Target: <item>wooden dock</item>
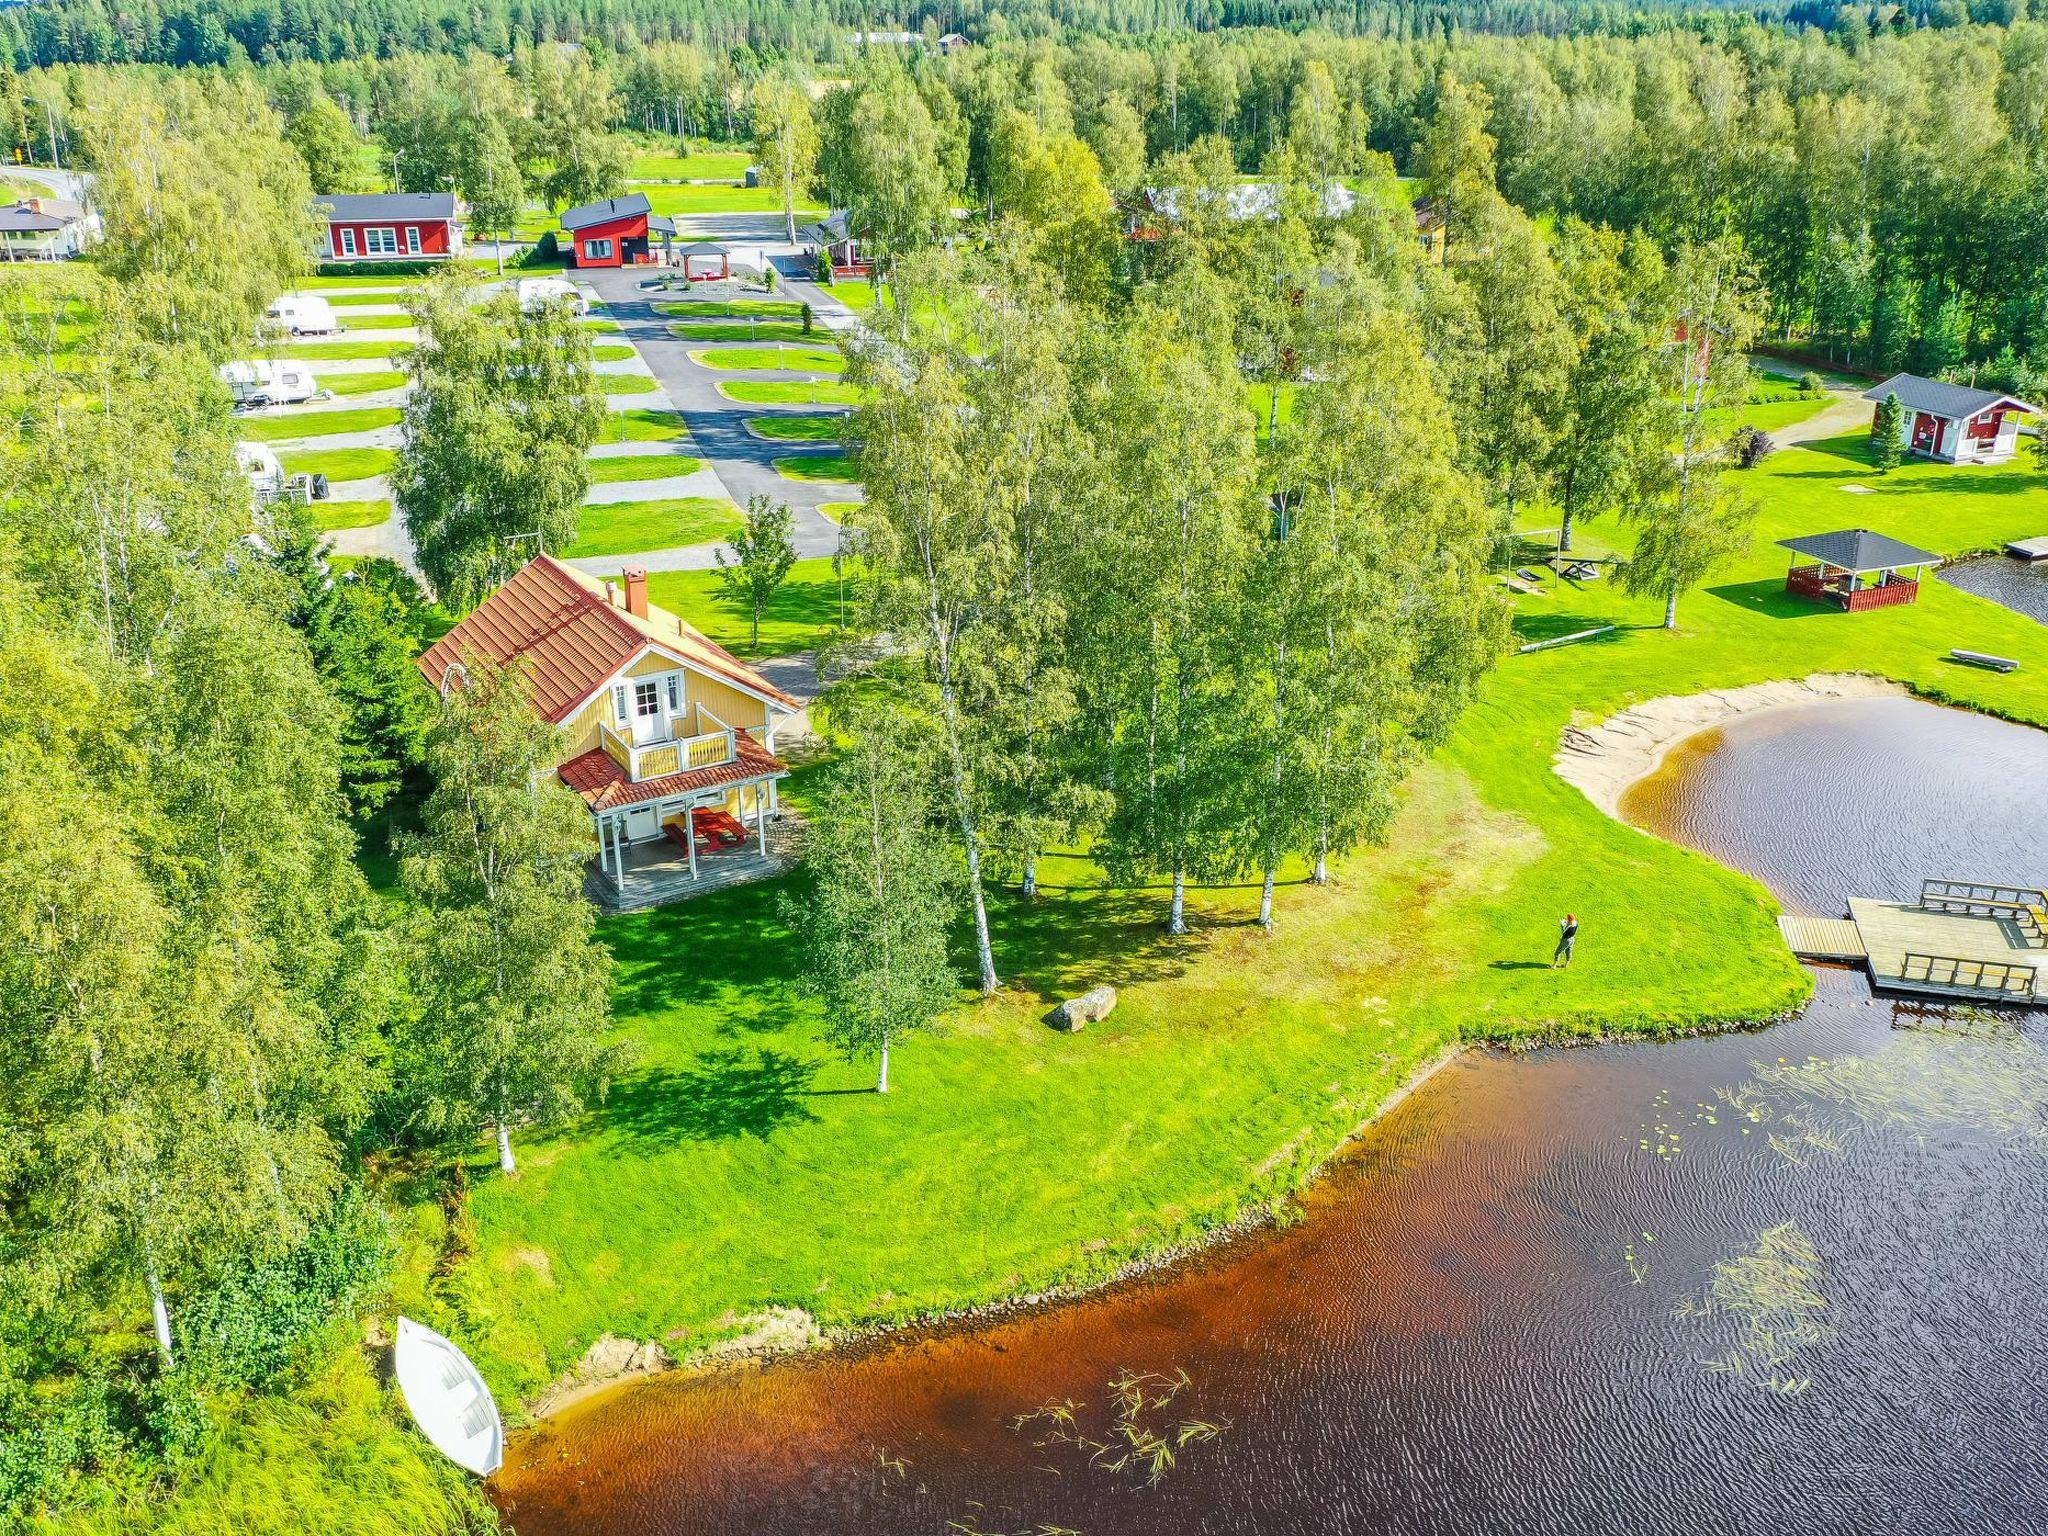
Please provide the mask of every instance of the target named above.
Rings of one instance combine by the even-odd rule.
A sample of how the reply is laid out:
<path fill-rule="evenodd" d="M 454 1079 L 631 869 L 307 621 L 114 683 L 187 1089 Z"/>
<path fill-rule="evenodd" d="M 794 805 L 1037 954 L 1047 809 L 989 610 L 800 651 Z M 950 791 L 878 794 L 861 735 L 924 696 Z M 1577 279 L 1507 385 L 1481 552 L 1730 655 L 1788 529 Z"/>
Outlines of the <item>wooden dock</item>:
<path fill-rule="evenodd" d="M 2026 561 L 2048 560 L 2048 535 L 2033 538 L 2011 541 L 2004 547 L 2009 556 Z"/>
<path fill-rule="evenodd" d="M 1991 1001 L 2048 1006 L 2048 893 L 2035 889 L 1928 880 L 1918 902 L 1904 903 L 1852 898 L 1847 920 L 1781 916 L 1780 929 L 1793 953 L 1803 959 L 1863 962 L 1876 989 L 1966 1001 Z"/>

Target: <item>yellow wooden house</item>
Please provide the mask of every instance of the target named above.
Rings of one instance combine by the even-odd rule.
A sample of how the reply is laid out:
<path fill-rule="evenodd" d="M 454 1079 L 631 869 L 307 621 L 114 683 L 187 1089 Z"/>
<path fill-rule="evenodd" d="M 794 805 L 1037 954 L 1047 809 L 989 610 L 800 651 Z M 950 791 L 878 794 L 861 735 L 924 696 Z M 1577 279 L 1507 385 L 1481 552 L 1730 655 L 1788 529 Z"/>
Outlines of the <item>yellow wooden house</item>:
<path fill-rule="evenodd" d="M 461 684 L 465 659 L 480 655 L 500 664 L 520 663 L 531 704 L 560 734 L 557 773 L 591 810 L 594 837 L 593 888 L 608 906 L 643 907 L 771 872 L 783 866 L 770 834 L 778 818 L 777 783 L 789 770 L 776 755 L 776 733 L 803 705 L 682 620 L 648 601 L 646 571 L 629 565 L 616 583 L 592 577 L 548 555 L 534 558 L 421 656 L 418 665 L 429 684 L 443 691 Z"/>

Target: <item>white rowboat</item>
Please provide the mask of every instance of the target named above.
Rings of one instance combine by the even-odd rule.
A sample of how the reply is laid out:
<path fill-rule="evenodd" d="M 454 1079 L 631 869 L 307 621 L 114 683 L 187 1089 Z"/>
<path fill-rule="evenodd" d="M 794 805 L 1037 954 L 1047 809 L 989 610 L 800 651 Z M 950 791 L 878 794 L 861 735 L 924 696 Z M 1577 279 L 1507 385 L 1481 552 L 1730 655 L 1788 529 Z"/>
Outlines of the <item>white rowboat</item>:
<path fill-rule="evenodd" d="M 472 1363 L 458 1347 L 435 1331 L 400 1316 L 395 1351 L 395 1374 L 416 1424 L 434 1446 L 457 1465 L 483 1477 L 498 1471 L 503 1459 L 503 1425 L 493 1397 Z"/>

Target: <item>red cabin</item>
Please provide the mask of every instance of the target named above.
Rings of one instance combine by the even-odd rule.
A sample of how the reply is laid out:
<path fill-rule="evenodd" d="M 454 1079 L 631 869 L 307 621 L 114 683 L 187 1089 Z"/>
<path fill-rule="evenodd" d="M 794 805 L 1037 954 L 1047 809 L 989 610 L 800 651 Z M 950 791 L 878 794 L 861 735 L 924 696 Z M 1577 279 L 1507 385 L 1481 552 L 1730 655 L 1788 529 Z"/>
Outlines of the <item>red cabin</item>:
<path fill-rule="evenodd" d="M 327 231 L 321 254 L 323 260 L 346 262 L 447 260 L 459 254 L 463 245 L 453 193 L 421 193 L 337 194 L 320 198 L 320 208 L 327 220 Z"/>
<path fill-rule="evenodd" d="M 572 267 L 585 268 L 668 264 L 675 229 L 671 219 L 653 214 L 646 194 L 635 193 L 573 208 L 561 215 L 561 227 L 570 237 L 566 255 Z"/>

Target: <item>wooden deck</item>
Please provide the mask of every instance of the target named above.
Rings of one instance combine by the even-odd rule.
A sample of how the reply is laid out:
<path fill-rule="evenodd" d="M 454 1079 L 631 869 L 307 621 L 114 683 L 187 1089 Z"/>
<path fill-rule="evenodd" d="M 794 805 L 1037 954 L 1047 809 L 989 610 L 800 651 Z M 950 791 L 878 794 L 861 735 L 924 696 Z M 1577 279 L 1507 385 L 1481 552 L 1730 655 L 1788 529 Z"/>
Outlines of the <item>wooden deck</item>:
<path fill-rule="evenodd" d="M 1916 904 L 1852 898 L 1847 920 L 1782 915 L 1779 928 L 1791 950 L 1802 959 L 1864 962 L 1875 989 L 1944 999 L 2048 1006 L 2048 917 L 2042 892 L 1929 880 Z"/>
<path fill-rule="evenodd" d="M 2005 547 L 2007 554 L 2015 558 L 2028 561 L 2048 560 L 2048 536 L 2011 541 Z"/>
<path fill-rule="evenodd" d="M 1995 997 L 2026 1002 L 2048 1002 L 2048 950 L 2037 946 L 2013 918 L 1929 910 L 1921 905 L 1857 898 L 1850 901 L 1850 918 L 1864 942 L 1873 984 L 1891 990 L 1974 999 Z"/>
<path fill-rule="evenodd" d="M 1867 951 L 1857 923 L 1849 920 L 1786 915 L 1778 919 L 1782 935 L 1795 955 L 1803 959 L 1827 961 L 1849 961 L 1866 959 Z"/>
<path fill-rule="evenodd" d="M 586 872 L 585 895 L 607 912 L 617 914 L 667 904 L 782 874 L 794 866 L 800 854 L 801 821 L 784 811 L 770 817 L 767 854 L 763 854 L 753 836 L 742 846 L 698 853 L 697 874 L 693 879 L 684 849 L 667 839 L 628 846 L 626 851 L 623 879 L 617 884 L 592 861 Z"/>

